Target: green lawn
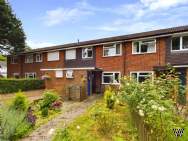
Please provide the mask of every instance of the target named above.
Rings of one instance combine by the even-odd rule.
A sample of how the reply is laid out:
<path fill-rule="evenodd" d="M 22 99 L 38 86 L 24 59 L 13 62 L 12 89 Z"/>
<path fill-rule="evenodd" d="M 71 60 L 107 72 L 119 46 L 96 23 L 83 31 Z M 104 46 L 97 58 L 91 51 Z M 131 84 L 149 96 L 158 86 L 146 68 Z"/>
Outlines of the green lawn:
<path fill-rule="evenodd" d="M 98 129 L 98 125 L 93 117 L 93 113 L 100 109 L 105 110 L 107 109 L 104 100 L 99 100 L 92 106 L 81 116 L 79 117 L 68 126 L 65 130 L 63 129 L 58 129 L 55 136 L 53 141 L 102 141 L 136 141 L 136 132 L 131 125 L 131 122 L 128 108 L 129 107 L 125 106 L 116 105 L 114 109 L 110 110 L 110 114 L 114 116 L 116 124 L 116 125 L 110 134 L 102 134 Z M 63 122 L 62 125 L 63 127 Z"/>

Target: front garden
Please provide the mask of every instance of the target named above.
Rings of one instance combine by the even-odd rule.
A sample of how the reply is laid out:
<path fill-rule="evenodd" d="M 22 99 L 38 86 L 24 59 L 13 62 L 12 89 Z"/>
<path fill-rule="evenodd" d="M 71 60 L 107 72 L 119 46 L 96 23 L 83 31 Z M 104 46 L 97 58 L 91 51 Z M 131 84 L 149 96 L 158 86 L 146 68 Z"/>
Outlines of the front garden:
<path fill-rule="evenodd" d="M 166 141 L 188 141 L 188 109 L 186 103 L 186 88 L 182 86 L 177 74 L 174 69 L 169 67 L 166 72 L 153 79 L 148 79 L 142 83 L 138 83 L 132 78 L 127 78 L 129 77 L 122 78 L 121 85 L 120 89 L 114 88 L 108 88 L 105 92 L 104 99 L 100 100 L 93 106 L 83 115 L 67 126 L 62 123 L 62 128 L 57 130 L 53 140 L 56 141 L 93 141 L 97 140 L 120 141 Z"/>
<path fill-rule="evenodd" d="M 59 114 L 61 110 L 62 102 L 59 96 L 53 91 L 44 91 L 42 99 L 37 100 L 30 103 L 29 102 L 27 98 L 22 91 L 17 93 L 16 94 L 14 99 L 3 104 L 0 108 L 0 140 L 4 141 L 9 140 L 13 141 L 23 137 L 27 135 L 37 128 L 41 125 L 47 122 Z"/>

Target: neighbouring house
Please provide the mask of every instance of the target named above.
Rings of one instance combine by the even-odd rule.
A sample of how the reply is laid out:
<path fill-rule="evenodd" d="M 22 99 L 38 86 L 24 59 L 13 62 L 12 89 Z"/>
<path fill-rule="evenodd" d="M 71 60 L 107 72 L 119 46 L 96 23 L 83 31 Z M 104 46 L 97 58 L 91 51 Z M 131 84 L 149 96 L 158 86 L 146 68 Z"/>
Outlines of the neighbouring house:
<path fill-rule="evenodd" d="M 6 61 L 0 61 L 0 77 L 7 77 L 7 65 Z"/>
<path fill-rule="evenodd" d="M 120 85 L 120 77 L 125 76 L 133 76 L 140 82 L 144 81 L 146 78 L 151 77 L 158 71 L 163 71 L 167 63 L 169 63 L 176 68 L 180 72 L 180 77 L 183 85 L 187 85 L 188 79 L 188 26 L 179 26 L 181 27 L 176 27 L 145 32 L 126 35 L 79 42 L 43 48 L 36 49 L 18 54 L 17 56 L 8 56 L 8 77 L 13 77 L 20 78 L 24 77 L 29 78 L 46 78 L 46 88 L 54 88 L 66 96 L 68 95 L 67 91 L 73 86 L 84 86 L 79 91 L 85 90 L 87 95 L 90 95 L 94 93 L 101 93 L 106 85 Z"/>

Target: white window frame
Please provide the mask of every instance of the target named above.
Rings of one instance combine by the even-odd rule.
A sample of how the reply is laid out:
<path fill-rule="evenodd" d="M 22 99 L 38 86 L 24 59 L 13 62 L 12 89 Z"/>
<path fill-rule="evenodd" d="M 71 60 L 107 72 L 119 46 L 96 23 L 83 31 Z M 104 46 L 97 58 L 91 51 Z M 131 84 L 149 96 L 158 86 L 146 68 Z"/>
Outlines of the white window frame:
<path fill-rule="evenodd" d="M 74 71 L 72 70 L 66 70 L 66 77 L 67 79 L 71 79 L 74 78 Z M 69 74 L 71 71 L 72 75 L 73 76 L 68 76 L 68 72 Z"/>
<path fill-rule="evenodd" d="M 16 75 L 20 77 L 20 73 L 13 73 L 14 78 L 16 78 Z"/>
<path fill-rule="evenodd" d="M 113 84 L 111 85 L 120 85 L 121 72 L 112 72 L 106 71 L 102 73 L 102 84 L 106 84 L 104 85 L 108 84 L 107 85 Z M 104 76 L 105 73 L 112 73 L 113 77 L 113 82 L 115 79 L 115 74 L 118 73 L 119 75 L 119 83 L 113 83 L 115 82 L 111 83 L 106 83 L 104 82 L 104 78 L 105 74 Z"/>
<path fill-rule="evenodd" d="M 111 43 L 107 44 L 104 44 L 103 47 L 103 57 L 107 57 L 120 56 L 122 55 L 122 43 Z M 110 48 L 114 47 L 116 51 L 117 45 L 118 44 L 120 44 L 120 53 L 118 54 L 110 55 L 106 55 L 104 54 L 104 50 Z M 107 46 L 111 44 L 112 44 L 112 46 Z"/>
<path fill-rule="evenodd" d="M 28 54 L 30 55 L 25 55 L 25 63 L 33 63 L 33 54 Z M 31 57 L 31 60 L 28 59 L 28 57 Z"/>
<path fill-rule="evenodd" d="M 65 53 L 65 60 L 75 60 L 76 58 L 76 49 L 68 49 L 70 50 L 66 50 Z M 74 54 L 75 56 L 71 58 L 70 56 L 66 56 L 69 54 L 66 54 L 70 51 L 74 52 Z"/>
<path fill-rule="evenodd" d="M 63 78 L 63 70 L 56 70 L 55 73 L 56 78 Z"/>
<path fill-rule="evenodd" d="M 154 72 L 152 71 L 132 71 L 130 72 L 130 76 L 131 78 L 133 73 L 137 73 L 137 77 L 136 80 L 138 83 L 139 77 L 140 75 L 138 74 L 143 73 L 151 73 L 151 78 L 153 82 L 153 80 Z"/>
<path fill-rule="evenodd" d="M 59 51 L 54 51 L 54 52 L 47 52 L 47 61 L 51 62 L 50 61 L 59 61 L 60 58 L 60 52 Z M 55 54 L 58 55 L 55 58 L 52 58 L 52 55 L 53 55 Z M 51 56 L 50 56 L 51 55 Z M 51 58 L 50 57 L 51 57 Z"/>
<path fill-rule="evenodd" d="M 10 57 L 10 64 L 17 64 L 18 62 L 17 61 L 18 61 L 18 57 L 17 56 L 12 56 Z M 17 61 L 16 60 L 17 60 Z"/>
<path fill-rule="evenodd" d="M 93 47 L 86 47 L 86 48 L 82 48 L 82 59 L 92 59 L 93 57 Z M 84 58 L 84 53 L 85 49 L 87 49 L 87 51 L 89 50 L 92 51 L 92 56 L 90 57 L 88 57 L 88 52 L 87 53 L 87 54 Z"/>
<path fill-rule="evenodd" d="M 148 40 L 136 40 L 132 42 L 132 54 L 143 54 L 156 53 L 156 39 L 146 39 Z M 149 41 L 147 42 L 151 41 L 152 40 L 155 42 L 155 47 L 154 51 L 146 52 L 141 52 L 141 45 L 144 41 L 145 42 Z M 137 42 L 139 43 L 139 52 L 134 52 L 134 47 L 135 49 L 134 43 Z"/>
<path fill-rule="evenodd" d="M 36 76 L 36 72 L 26 72 L 25 74 L 25 78 L 29 78 L 28 75 L 34 75 L 32 76 L 34 77 L 29 79 L 34 79 L 38 76 Z"/>
<path fill-rule="evenodd" d="M 183 38 L 184 36 L 188 36 L 188 35 L 183 35 L 179 36 L 172 36 L 171 41 L 171 52 L 175 52 L 184 51 L 188 51 L 188 47 L 187 49 L 183 49 Z M 180 39 L 180 49 L 178 50 L 173 50 L 172 47 L 172 39 L 176 37 L 179 37 Z"/>
<path fill-rule="evenodd" d="M 35 60 L 36 58 L 36 62 L 42 62 L 43 60 L 43 54 L 41 53 L 37 53 L 36 56 Z M 40 59 L 38 59 L 39 56 Z"/>

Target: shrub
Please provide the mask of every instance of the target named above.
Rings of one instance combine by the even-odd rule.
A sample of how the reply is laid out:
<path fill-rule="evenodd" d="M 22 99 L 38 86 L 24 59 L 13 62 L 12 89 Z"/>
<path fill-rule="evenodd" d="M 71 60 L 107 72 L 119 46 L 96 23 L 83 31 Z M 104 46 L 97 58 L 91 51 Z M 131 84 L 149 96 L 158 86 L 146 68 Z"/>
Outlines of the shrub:
<path fill-rule="evenodd" d="M 0 112 L 0 140 L 15 140 L 20 137 L 26 134 L 26 131 L 27 133 L 30 127 L 30 126 L 25 120 L 25 112 L 21 111 L 18 111 L 14 109 L 10 109 L 6 107 L 1 107 Z"/>
<path fill-rule="evenodd" d="M 110 86 L 105 92 L 104 95 L 104 100 L 105 98 L 107 108 L 112 109 L 114 108 L 116 98 L 115 100 L 115 92 L 111 90 Z"/>
<path fill-rule="evenodd" d="M 14 99 L 13 100 L 12 105 L 11 103 L 11 108 L 13 108 L 17 110 L 24 111 L 26 111 L 28 107 L 29 103 L 28 105 L 28 100 L 24 93 L 20 91 L 17 93 L 16 94 L 16 95 Z"/>
<path fill-rule="evenodd" d="M 59 100 L 56 100 L 56 101 L 52 103 L 51 108 L 55 110 L 59 110 L 61 108 L 62 104 L 63 103 Z"/>
<path fill-rule="evenodd" d="M 48 115 L 48 107 L 44 107 L 41 111 L 41 113 L 43 117 L 47 117 Z"/>
<path fill-rule="evenodd" d="M 9 93 L 18 92 L 19 90 L 24 91 L 39 89 L 43 89 L 45 87 L 44 82 L 44 80 L 32 79 L 7 79 L 5 78 L 3 79 L 4 78 L 0 79 L 0 94 L 7 93 Z"/>
<path fill-rule="evenodd" d="M 100 133 L 105 135 L 110 134 L 115 130 L 116 126 L 116 121 L 114 115 L 115 114 L 110 113 L 112 112 L 107 109 L 97 109 L 99 110 L 95 111 L 93 115 L 91 116 L 93 116 L 95 121 L 96 121 L 98 128 L 98 130 Z"/>
<path fill-rule="evenodd" d="M 50 108 L 51 107 L 53 102 L 55 102 L 58 98 L 59 100 L 59 97 L 56 92 L 52 91 L 45 91 L 43 95 L 43 98 L 41 99 L 43 99 L 41 103 L 41 109 L 46 108 Z"/>

